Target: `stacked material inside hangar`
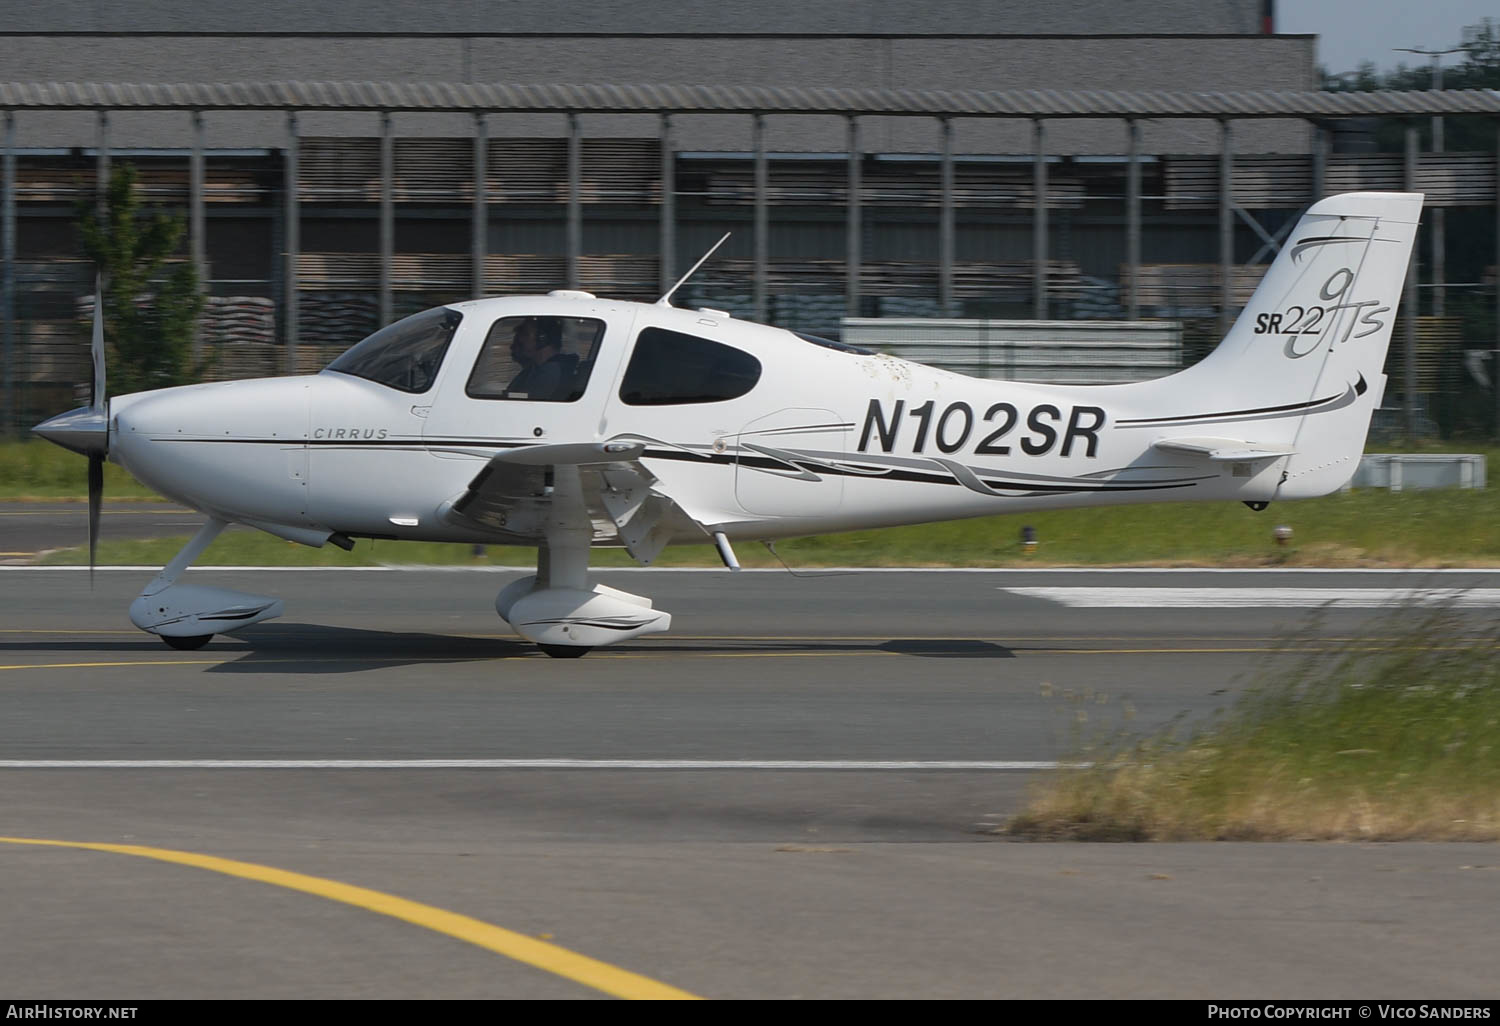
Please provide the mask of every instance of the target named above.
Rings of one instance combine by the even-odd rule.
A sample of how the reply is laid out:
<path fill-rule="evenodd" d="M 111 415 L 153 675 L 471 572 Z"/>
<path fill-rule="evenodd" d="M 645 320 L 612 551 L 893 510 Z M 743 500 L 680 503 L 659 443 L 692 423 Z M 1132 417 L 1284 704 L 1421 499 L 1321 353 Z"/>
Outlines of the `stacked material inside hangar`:
<path fill-rule="evenodd" d="M 1022 3 L 755 0 L 729 8 L 671 0 L 642 5 L 446 0 L 423 3 L 270 2 L 252 7 L 215 0 L 16 3 L 4 27 L 6 81 L 14 83 L 283 83 L 280 92 L 178 90 L 179 103 L 140 102 L 141 91 L 16 90 L 4 105 L 14 170 L 13 311 L 10 423 L 71 403 L 65 384 L 83 380 L 76 298 L 92 290 L 76 242 L 74 201 L 91 193 L 108 161 L 135 162 L 151 199 L 194 212 L 192 240 L 212 297 L 202 343 L 218 348 L 217 375 L 313 369 L 383 320 L 434 303 L 488 293 L 579 287 L 618 297 L 651 299 L 727 229 L 732 241 L 679 298 L 830 335 L 845 315 L 1203 318 L 1208 335 L 1257 275 L 1230 265 L 1263 263 L 1277 234 L 1318 191 L 1401 187 L 1412 176 L 1401 154 L 1345 153 L 1341 133 L 1319 130 L 1304 112 L 1228 120 L 1210 104 L 1197 116 L 1154 117 L 1127 102 L 1096 118 L 1109 96 L 1236 95 L 1316 88 L 1315 38 L 1275 34 L 1270 0 Z M 448 103 L 425 84 L 554 86 L 546 103 Z M 1481 153 L 1450 190 L 1455 203 L 1494 203 L 1494 156 Z M 1034 97 L 1009 116 L 970 116 L 960 97 L 991 92 Z M 626 85 L 662 82 L 661 101 L 611 102 Z M 378 87 L 318 87 L 314 82 L 410 85 L 390 103 Z M 899 117 L 865 101 L 875 94 L 911 99 Z"/>

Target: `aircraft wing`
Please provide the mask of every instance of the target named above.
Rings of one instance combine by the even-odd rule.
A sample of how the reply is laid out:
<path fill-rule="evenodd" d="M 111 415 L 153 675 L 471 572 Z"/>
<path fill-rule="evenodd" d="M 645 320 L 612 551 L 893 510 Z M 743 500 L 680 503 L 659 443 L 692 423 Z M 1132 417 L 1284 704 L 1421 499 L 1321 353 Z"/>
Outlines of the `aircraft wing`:
<path fill-rule="evenodd" d="M 1161 451 L 1199 456 L 1217 462 L 1241 462 L 1282 457 L 1295 454 L 1296 450 L 1288 446 L 1269 446 L 1250 441 L 1222 438 L 1167 438 L 1152 442 L 1153 447 Z"/>
<path fill-rule="evenodd" d="M 640 462 L 647 442 L 631 438 L 602 442 L 539 444 L 500 451 L 487 462 L 462 494 L 444 505 L 440 514 L 446 521 L 531 541 L 541 541 L 550 529 L 590 529 L 595 544 L 620 544 L 641 564 L 650 564 L 674 536 L 701 534 L 706 542 L 711 538 L 707 525 L 723 518 L 701 511 L 690 511 L 663 490 L 659 479 Z"/>

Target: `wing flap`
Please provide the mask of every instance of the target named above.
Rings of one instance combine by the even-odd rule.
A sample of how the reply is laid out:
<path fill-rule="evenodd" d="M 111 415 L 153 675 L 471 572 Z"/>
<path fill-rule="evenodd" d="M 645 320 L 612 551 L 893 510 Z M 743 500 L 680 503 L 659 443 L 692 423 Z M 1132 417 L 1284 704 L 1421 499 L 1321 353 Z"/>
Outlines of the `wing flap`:
<path fill-rule="evenodd" d="M 578 529 L 589 522 L 594 544 L 621 545 L 641 564 L 650 564 L 676 535 L 701 533 L 706 541 L 712 534 L 709 525 L 723 519 L 700 511 L 690 511 L 663 489 L 659 480 L 640 460 L 646 444 L 632 439 L 602 442 L 546 444 L 501 451 L 488 461 L 462 494 L 444 504 L 439 515 L 448 522 L 539 543 L 550 529 Z M 570 477 L 578 482 L 572 487 L 560 487 Z"/>

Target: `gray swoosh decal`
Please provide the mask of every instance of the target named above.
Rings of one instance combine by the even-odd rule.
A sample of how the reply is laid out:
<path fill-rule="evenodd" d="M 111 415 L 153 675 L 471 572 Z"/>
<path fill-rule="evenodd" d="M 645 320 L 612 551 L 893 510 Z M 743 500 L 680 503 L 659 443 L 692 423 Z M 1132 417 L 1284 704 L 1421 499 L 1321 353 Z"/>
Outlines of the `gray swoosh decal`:
<path fill-rule="evenodd" d="M 1349 385 L 1344 393 L 1304 402 L 1272 407 L 1147 419 L 1122 419 L 1116 421 L 1116 427 L 1131 428 L 1217 421 L 1279 419 L 1291 416 L 1301 416 L 1334 411 L 1351 405 L 1369 388 L 1361 373 L 1358 382 Z"/>

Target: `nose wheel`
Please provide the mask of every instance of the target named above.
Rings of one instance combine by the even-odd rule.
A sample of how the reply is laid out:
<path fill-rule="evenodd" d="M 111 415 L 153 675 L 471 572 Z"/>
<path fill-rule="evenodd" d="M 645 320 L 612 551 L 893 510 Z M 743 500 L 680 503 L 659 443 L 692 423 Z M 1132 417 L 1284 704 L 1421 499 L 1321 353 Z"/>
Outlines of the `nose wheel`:
<path fill-rule="evenodd" d="M 160 635 L 165 644 L 171 649 L 188 651 L 201 649 L 206 646 L 213 636 L 211 633 L 197 636 L 176 636 Z"/>
<path fill-rule="evenodd" d="M 579 658 L 591 651 L 593 646 L 580 646 L 545 644 L 539 644 L 538 647 L 548 656 L 554 658 Z"/>

